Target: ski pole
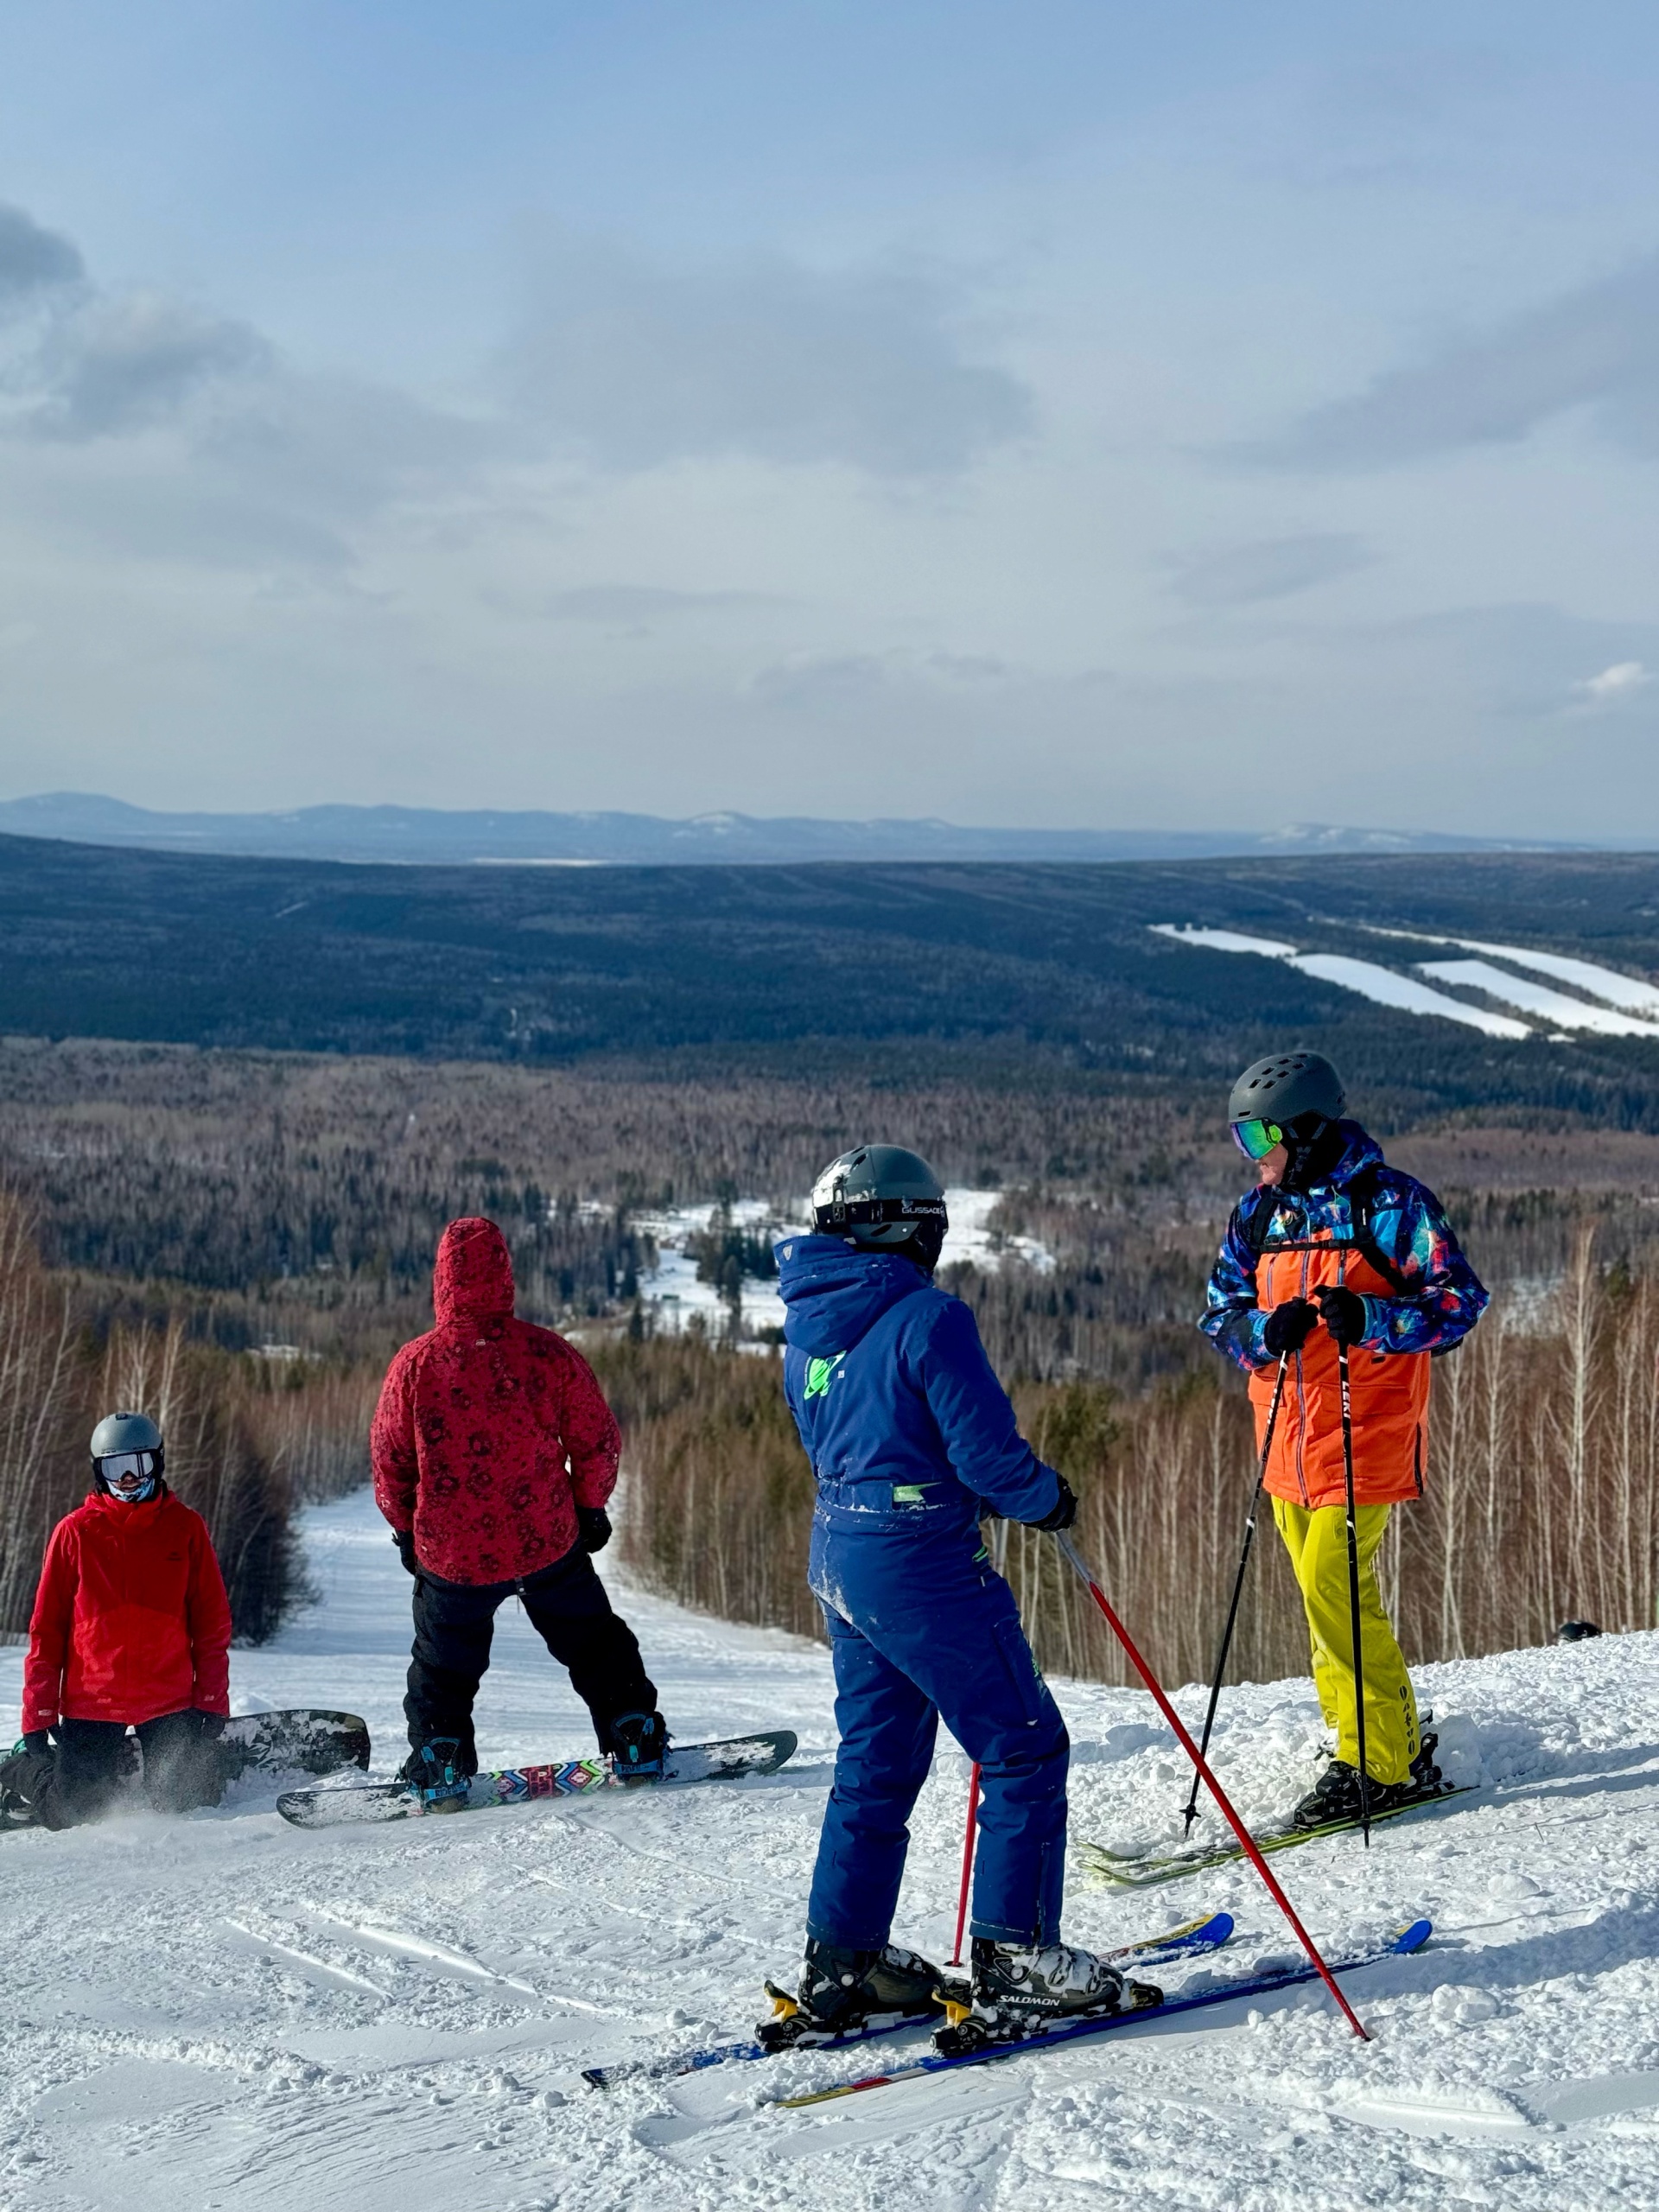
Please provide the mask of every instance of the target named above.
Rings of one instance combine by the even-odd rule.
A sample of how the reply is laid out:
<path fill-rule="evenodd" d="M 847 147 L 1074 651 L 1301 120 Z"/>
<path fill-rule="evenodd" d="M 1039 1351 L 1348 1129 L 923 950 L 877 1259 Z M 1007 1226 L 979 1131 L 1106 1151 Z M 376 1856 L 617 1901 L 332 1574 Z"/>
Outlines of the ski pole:
<path fill-rule="evenodd" d="M 1356 1732 L 1362 1832 L 1364 1846 L 1368 1850 L 1370 1808 L 1362 1643 L 1357 1531 L 1357 1527 L 1349 1349 L 1345 1342 L 1338 1342 L 1340 1414 L 1344 1456 L 1346 1534 L 1351 1643 L 1351 1657 L 1356 1706 Z"/>
<path fill-rule="evenodd" d="M 953 1967 L 961 1965 L 963 1941 L 966 1921 L 976 1843 L 981 1770 L 979 1763 L 974 1762 L 971 1770 L 963 1855 L 958 1912 L 953 1955 L 948 1963 Z"/>
<path fill-rule="evenodd" d="M 1056 1531 L 1056 1541 L 1065 1558 L 1083 1581 L 1141 1680 L 1231 1827 L 1243 1851 L 1287 1921 L 1307 1956 L 1358 2038 L 1370 2040 L 1268 1866 L 1255 1842 L 1215 1777 L 1167 1697 L 1065 1531 Z"/>
<path fill-rule="evenodd" d="M 1211 1684 L 1199 1746 L 1200 1757 L 1206 1758 L 1255 1530 L 1256 1520 L 1273 1440 L 1286 1384 L 1288 1351 L 1281 1355 L 1260 1457 L 1257 1479 L 1250 1501 L 1241 1554 L 1229 1611 L 1213 1669 Z M 1188 1835 L 1197 1814 L 1200 1776 L 1195 1769 L 1190 1796 L 1184 1811 L 1184 1838 Z"/>

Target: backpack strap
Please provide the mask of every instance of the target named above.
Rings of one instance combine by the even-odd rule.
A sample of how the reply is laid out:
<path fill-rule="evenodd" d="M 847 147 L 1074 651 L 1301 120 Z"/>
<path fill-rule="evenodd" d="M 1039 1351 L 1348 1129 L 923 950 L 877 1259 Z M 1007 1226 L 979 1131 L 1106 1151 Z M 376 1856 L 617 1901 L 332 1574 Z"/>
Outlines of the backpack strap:
<path fill-rule="evenodd" d="M 1380 1166 L 1372 1166 L 1353 1179 L 1347 1190 L 1353 1224 L 1353 1245 L 1399 1295 L 1409 1295 L 1413 1286 L 1379 1246 L 1373 1226 L 1379 1193 Z M 1258 1264 L 1268 1248 L 1270 1228 L 1276 1209 L 1276 1201 L 1249 1206 L 1243 1202 L 1234 1211 L 1240 1237 Z"/>

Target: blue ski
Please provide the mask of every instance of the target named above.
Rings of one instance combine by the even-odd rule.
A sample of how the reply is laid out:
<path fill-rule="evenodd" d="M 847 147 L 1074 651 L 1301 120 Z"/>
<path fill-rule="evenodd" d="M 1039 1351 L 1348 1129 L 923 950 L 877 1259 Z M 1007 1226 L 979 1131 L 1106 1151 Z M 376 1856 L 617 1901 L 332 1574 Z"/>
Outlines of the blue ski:
<path fill-rule="evenodd" d="M 753 2061 L 787 2054 L 752 2040 L 722 2044 L 643 2062 L 627 2062 L 584 2069 L 581 2078 L 591 2087 L 603 2089 L 626 2080 L 673 2078 L 728 2063 Z M 1235 1927 L 1231 1916 L 1224 1913 L 1185 1923 L 1160 1936 L 1115 1949 L 1108 1956 L 1134 1959 L 1139 1967 L 1150 1967 L 1168 1960 L 1217 1950 L 1227 1942 Z M 795 2051 L 841 2049 L 938 2022 L 937 2008 L 922 2014 L 888 2016 L 853 2032 L 794 2045 Z"/>
<path fill-rule="evenodd" d="M 1046 2050 L 1132 2024 L 1155 2022 L 1204 2007 L 1269 1993 L 1318 1980 L 1318 1971 L 1310 1964 L 1303 1963 L 1224 1982 L 1189 1995 L 1176 1994 L 1158 2005 L 1116 2013 L 1012 2041 L 990 2042 L 969 2050 L 935 2051 L 903 2067 L 807 2094 L 776 2100 L 780 2107 L 795 2108 L 963 2066 Z M 1387 1945 L 1332 1962 L 1332 1972 L 1346 1973 L 1420 1950 L 1432 1934 L 1432 1923 L 1421 1918 L 1399 1932 Z"/>

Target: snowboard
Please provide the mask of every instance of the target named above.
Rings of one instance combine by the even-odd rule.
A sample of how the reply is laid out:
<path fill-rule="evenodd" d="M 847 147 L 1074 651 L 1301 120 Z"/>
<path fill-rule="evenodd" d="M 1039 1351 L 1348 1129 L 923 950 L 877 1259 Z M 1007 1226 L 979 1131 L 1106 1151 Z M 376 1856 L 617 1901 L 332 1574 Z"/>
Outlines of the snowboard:
<path fill-rule="evenodd" d="M 369 1727 L 362 1718 L 343 1712 L 297 1708 L 232 1717 L 216 1742 L 222 1774 L 227 1783 L 251 1770 L 327 1775 L 352 1765 L 366 1771 L 371 1761 Z"/>
<path fill-rule="evenodd" d="M 1021 2056 L 1032 2056 L 1131 2025 L 1145 2025 L 1203 2008 L 1288 1989 L 1317 1980 L 1319 1969 L 1306 1961 L 1266 1967 L 1237 1979 L 1198 1975 L 1159 2005 L 1127 2010 L 1013 2040 L 976 2042 L 969 2026 L 948 2027 L 935 2033 L 933 2051 L 906 2065 L 828 2088 L 777 2100 L 779 2108 L 798 2108 L 950 2069 Z M 1387 1943 L 1329 1961 L 1330 1971 L 1339 1975 L 1421 1950 L 1432 1936 L 1432 1923 L 1424 1917 L 1399 1930 Z"/>
<path fill-rule="evenodd" d="M 1236 1840 L 1167 1854 L 1133 1856 L 1115 1852 L 1103 1844 L 1081 1840 L 1077 1849 L 1088 1872 L 1113 1887 L 1148 1888 L 1241 1860 L 1245 1854 Z M 1287 1849 L 1327 1836 L 1360 1830 L 1362 1823 L 1357 1816 L 1307 1827 L 1289 1828 L 1255 1836 L 1256 1847 L 1265 1854 Z M 1453 1786 L 1429 1793 L 1372 1815 L 1370 1825 L 1373 1827 L 1470 1792 L 1472 1785 Z"/>
<path fill-rule="evenodd" d="M 607 1755 L 557 1764 L 481 1772 L 471 1777 L 467 1802 L 450 1809 L 462 1813 L 618 1789 L 653 1789 L 774 1771 L 794 1753 L 798 1739 L 792 1732 L 764 1732 L 733 1740 L 671 1746 L 661 1777 L 623 1777 Z M 276 1810 L 290 1823 L 305 1827 L 382 1823 L 433 1815 L 408 1783 L 394 1782 L 325 1789 L 293 1791 L 278 1797 Z"/>

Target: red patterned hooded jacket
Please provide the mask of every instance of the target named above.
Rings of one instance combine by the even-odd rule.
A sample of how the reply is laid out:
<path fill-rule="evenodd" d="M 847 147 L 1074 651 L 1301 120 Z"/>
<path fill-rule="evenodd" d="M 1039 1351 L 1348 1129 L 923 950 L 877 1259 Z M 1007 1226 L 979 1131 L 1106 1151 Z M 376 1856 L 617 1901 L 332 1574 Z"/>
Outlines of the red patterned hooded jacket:
<path fill-rule="evenodd" d="M 435 1329 L 402 1347 L 387 1371 L 372 1425 L 371 1451 L 377 1503 L 395 1531 L 413 1530 L 419 1564 L 446 1581 L 471 1585 L 518 1580 L 552 1564 L 572 1549 L 577 1533 L 575 1506 L 603 1506 L 615 1486 L 620 1451 L 619 1428 L 588 1364 L 558 1333 L 515 1318 L 513 1275 L 506 1241 L 493 1222 L 471 1217 L 450 1223 L 440 1242 L 434 1274 Z"/>

